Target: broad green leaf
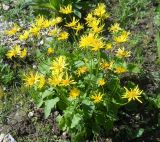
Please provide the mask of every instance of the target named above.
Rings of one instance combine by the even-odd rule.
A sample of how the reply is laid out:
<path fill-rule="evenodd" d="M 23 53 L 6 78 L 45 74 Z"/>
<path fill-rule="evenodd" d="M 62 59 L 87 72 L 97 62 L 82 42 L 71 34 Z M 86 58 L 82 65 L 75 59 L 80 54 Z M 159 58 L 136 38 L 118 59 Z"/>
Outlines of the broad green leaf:
<path fill-rule="evenodd" d="M 54 94 L 54 92 L 52 92 L 53 88 L 49 88 L 49 89 L 44 91 L 41 95 L 42 95 L 42 99 L 44 99 L 49 96 Z"/>
<path fill-rule="evenodd" d="M 46 118 L 50 115 L 52 108 L 54 108 L 57 103 L 58 101 L 59 103 L 59 99 L 57 96 L 56 98 L 49 100 L 45 101 L 45 109 L 44 107 L 45 118 Z"/>
<path fill-rule="evenodd" d="M 71 125 L 71 128 L 73 128 L 77 126 L 78 125 L 79 125 L 80 120 L 81 122 L 82 116 L 81 118 L 80 114 L 75 114 L 73 117 Z"/>
<path fill-rule="evenodd" d="M 127 67 L 128 71 L 134 73 L 140 73 L 140 67 L 138 65 L 134 64 L 128 64 Z"/>

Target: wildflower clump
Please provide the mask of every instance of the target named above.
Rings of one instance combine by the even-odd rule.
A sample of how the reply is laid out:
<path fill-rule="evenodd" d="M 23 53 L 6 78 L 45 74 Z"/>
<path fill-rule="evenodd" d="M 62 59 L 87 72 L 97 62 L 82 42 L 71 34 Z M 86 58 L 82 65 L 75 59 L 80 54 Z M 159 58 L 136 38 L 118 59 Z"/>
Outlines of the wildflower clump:
<path fill-rule="evenodd" d="M 130 38 L 130 32 L 121 27 L 119 23 L 113 23 L 106 29 L 106 24 L 110 14 L 107 12 L 105 4 L 99 3 L 96 7 L 89 12 L 83 19 L 83 23 L 76 17 L 71 15 L 74 10 L 71 4 L 65 6 L 61 6 L 59 12 L 62 14 L 69 15 L 70 19 L 58 17 L 48 19 L 42 16 L 36 17 L 27 29 L 20 31 L 18 27 L 10 28 L 11 33 L 6 32 L 9 37 L 15 33 L 20 42 L 7 51 L 6 55 L 8 59 L 16 62 L 17 57 L 21 58 L 28 57 L 29 62 L 31 65 L 25 70 L 22 76 L 25 87 L 29 88 L 28 91 L 34 98 L 40 107 L 44 107 L 46 117 L 48 117 L 52 109 L 56 107 L 64 112 L 57 117 L 60 128 L 71 133 L 75 136 L 80 132 L 85 132 L 90 131 L 92 134 L 93 124 L 107 131 L 108 131 L 108 122 L 113 123 L 116 119 L 119 107 L 131 101 L 137 101 L 142 102 L 140 99 L 142 92 L 138 87 L 131 89 L 124 88 L 121 83 L 121 77 L 125 75 L 129 70 L 127 58 L 132 57 L 132 53 L 126 45 Z M 28 48 L 23 46 L 28 44 Z M 90 127 L 88 131 L 88 126 Z"/>

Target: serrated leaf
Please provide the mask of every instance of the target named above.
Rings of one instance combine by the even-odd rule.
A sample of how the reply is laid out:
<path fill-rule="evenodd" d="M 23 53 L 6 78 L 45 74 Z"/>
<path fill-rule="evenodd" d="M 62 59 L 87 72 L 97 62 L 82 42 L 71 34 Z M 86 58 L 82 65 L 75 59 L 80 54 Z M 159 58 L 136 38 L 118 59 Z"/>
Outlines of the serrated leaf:
<path fill-rule="evenodd" d="M 57 103 L 58 101 L 59 103 L 59 99 L 57 96 L 56 98 L 49 100 L 45 101 L 45 109 L 44 107 L 45 118 L 46 118 L 50 115 L 52 108 L 54 108 Z"/>
<path fill-rule="evenodd" d="M 71 125 L 71 128 L 73 128 L 77 126 L 81 120 L 83 118 L 79 115 L 81 114 L 75 114 L 73 117 Z"/>

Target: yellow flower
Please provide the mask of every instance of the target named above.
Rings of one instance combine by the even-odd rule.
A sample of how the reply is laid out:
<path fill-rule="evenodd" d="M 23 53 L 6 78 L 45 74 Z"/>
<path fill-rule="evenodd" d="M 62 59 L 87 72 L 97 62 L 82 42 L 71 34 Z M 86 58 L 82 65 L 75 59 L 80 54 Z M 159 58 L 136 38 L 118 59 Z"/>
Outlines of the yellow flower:
<path fill-rule="evenodd" d="M 114 41 L 117 43 L 122 43 L 128 41 L 128 40 L 130 33 L 131 32 L 127 32 L 125 31 L 123 32 L 122 33 L 122 34 L 116 37 L 114 37 Z"/>
<path fill-rule="evenodd" d="M 76 89 L 78 88 L 74 88 L 70 90 L 72 91 L 69 92 L 69 98 L 73 99 L 77 98 L 80 94 L 80 90 Z"/>
<path fill-rule="evenodd" d="M 76 72 L 76 73 L 78 76 L 78 77 L 82 75 L 83 74 L 88 71 L 88 68 L 85 66 L 81 66 L 83 67 L 79 67 Z"/>
<path fill-rule="evenodd" d="M 92 22 L 97 20 L 94 16 L 93 18 L 93 13 L 88 13 L 87 17 L 85 19 L 87 24 L 90 25 Z M 98 22 L 98 24 L 99 24 L 99 23 Z"/>
<path fill-rule="evenodd" d="M 66 32 L 64 31 L 60 33 L 58 39 L 59 40 L 64 40 L 68 39 L 69 34 Z"/>
<path fill-rule="evenodd" d="M 18 25 L 14 24 L 14 26 L 9 30 L 7 30 L 5 31 L 6 35 L 11 36 L 15 35 L 19 30 L 20 32 L 20 27 Z"/>
<path fill-rule="evenodd" d="M 60 11 L 58 12 L 65 14 L 69 14 L 73 12 L 72 9 L 72 5 L 69 4 L 69 5 L 62 7 L 60 7 Z"/>
<path fill-rule="evenodd" d="M 97 82 L 98 86 L 102 86 L 106 84 L 104 83 L 106 83 L 104 79 L 99 79 Z"/>
<path fill-rule="evenodd" d="M 127 72 L 126 68 L 122 67 L 116 67 L 115 73 L 118 73 L 119 74 Z"/>
<path fill-rule="evenodd" d="M 43 23 L 42 28 L 49 28 L 51 25 L 51 21 L 50 21 L 47 19 L 45 19 Z"/>
<path fill-rule="evenodd" d="M 138 88 L 138 86 L 137 86 L 133 89 L 128 90 L 125 86 L 125 91 L 126 91 L 122 97 L 123 98 L 129 99 L 128 100 L 129 103 L 131 100 L 136 100 L 140 102 L 141 104 L 142 102 L 142 101 L 138 99 L 140 98 L 143 91 Z"/>
<path fill-rule="evenodd" d="M 63 73 L 59 74 L 52 74 L 51 78 L 48 79 L 49 86 L 50 85 L 56 87 L 56 86 L 60 86 L 61 80 L 62 82 Z"/>
<path fill-rule="evenodd" d="M 95 94 L 91 96 L 91 100 L 92 99 L 94 103 L 98 103 L 102 101 L 103 97 L 104 94 L 101 94 L 99 91 L 98 95 L 96 92 Z"/>
<path fill-rule="evenodd" d="M 52 70 L 52 73 L 56 74 L 60 74 L 61 73 L 65 70 L 67 65 L 68 65 L 66 62 L 66 57 L 64 56 L 60 56 L 58 57 L 53 61 L 52 66 L 50 69 Z"/>
<path fill-rule="evenodd" d="M 81 24 L 79 23 L 74 27 L 73 28 L 75 31 L 76 29 L 76 34 L 79 34 L 77 33 L 85 27 Z"/>
<path fill-rule="evenodd" d="M 50 30 L 52 31 L 49 31 L 48 35 L 51 36 L 57 36 L 59 34 L 60 30 L 59 28 L 55 27 L 54 26 L 54 29 Z"/>
<path fill-rule="evenodd" d="M 109 29 L 109 31 L 115 33 L 121 30 L 119 23 L 114 23 L 116 24 L 112 25 L 111 26 Z"/>
<path fill-rule="evenodd" d="M 80 48 L 84 48 L 91 47 L 91 50 L 96 51 L 102 48 L 104 48 L 104 44 L 102 40 L 102 38 L 98 38 L 98 37 L 91 33 L 89 33 L 89 35 L 82 36 L 79 43 Z"/>
<path fill-rule="evenodd" d="M 131 53 L 130 51 L 125 51 L 124 47 L 121 49 L 120 47 L 116 53 L 116 56 L 120 58 L 129 57 Z"/>
<path fill-rule="evenodd" d="M 49 55 L 54 53 L 54 49 L 50 47 L 49 49 L 48 47 L 47 54 Z"/>
<path fill-rule="evenodd" d="M 27 49 L 25 47 L 20 53 L 19 55 L 21 59 L 22 58 L 26 57 L 27 53 Z"/>
<path fill-rule="evenodd" d="M 113 61 L 109 62 L 107 62 L 104 60 L 103 59 L 100 63 L 100 65 L 101 69 L 105 70 L 110 69 L 112 69 L 114 62 Z"/>
<path fill-rule="evenodd" d="M 40 89 L 44 86 L 46 81 L 44 76 L 42 75 L 39 76 L 38 85 L 39 90 Z"/>
<path fill-rule="evenodd" d="M 29 31 L 25 31 L 24 34 L 20 35 L 19 38 L 21 41 L 24 41 L 28 39 L 29 38 L 29 34 L 30 32 Z"/>
<path fill-rule="evenodd" d="M 33 72 L 29 72 L 29 74 L 27 75 L 25 75 L 25 80 L 24 78 L 25 84 L 25 86 L 29 86 L 30 87 L 36 84 L 39 78 L 39 73 L 38 75 L 37 71 L 35 75 Z"/>
<path fill-rule="evenodd" d="M 71 27 L 71 28 L 76 26 L 76 25 L 79 21 L 80 20 L 76 20 L 74 16 L 72 22 L 66 24 L 65 26 L 67 27 Z"/>
<path fill-rule="evenodd" d="M 105 50 L 108 50 L 112 48 L 112 44 L 111 43 L 107 43 L 106 46 Z"/>
<path fill-rule="evenodd" d="M 8 59 L 12 59 L 11 58 L 16 56 L 16 52 L 12 49 L 8 51 L 6 55 Z"/>
<path fill-rule="evenodd" d="M 44 17 L 43 16 L 39 16 L 35 19 L 35 23 L 37 27 L 42 28 L 44 23 Z"/>
<path fill-rule="evenodd" d="M 69 86 L 71 84 L 76 84 L 76 82 L 70 78 L 73 78 L 70 76 L 68 76 L 67 72 L 64 80 L 63 78 L 61 81 L 61 86 Z"/>
<path fill-rule="evenodd" d="M 7 57 L 7 58 L 11 59 L 12 57 L 16 57 L 16 55 L 19 55 L 21 51 L 21 49 L 19 45 L 15 45 L 13 48 L 8 51 L 6 55 Z"/>
<path fill-rule="evenodd" d="M 62 17 L 58 17 L 54 19 L 51 19 L 51 26 L 54 26 L 62 22 Z"/>
<path fill-rule="evenodd" d="M 104 3 L 99 3 L 97 7 L 93 12 L 93 14 L 99 17 L 99 18 L 106 19 L 110 16 L 109 15 L 106 11 L 106 7 Z"/>
<path fill-rule="evenodd" d="M 31 34 L 34 36 L 38 36 L 40 31 L 40 27 L 38 27 L 35 25 L 33 25 L 30 29 Z"/>

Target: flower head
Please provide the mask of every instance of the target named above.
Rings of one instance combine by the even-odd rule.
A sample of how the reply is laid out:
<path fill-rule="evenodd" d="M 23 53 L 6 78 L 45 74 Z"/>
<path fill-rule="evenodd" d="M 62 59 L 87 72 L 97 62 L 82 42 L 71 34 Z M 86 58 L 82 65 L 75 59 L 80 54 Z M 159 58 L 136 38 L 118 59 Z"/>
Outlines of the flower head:
<path fill-rule="evenodd" d="M 125 51 L 124 46 L 123 48 L 119 48 L 117 51 L 116 55 L 117 57 L 122 58 L 129 57 L 131 53 L 130 51 Z"/>
<path fill-rule="evenodd" d="M 91 100 L 92 99 L 94 103 L 98 103 L 102 101 L 103 97 L 104 94 L 101 94 L 100 91 L 97 95 L 97 93 L 93 93 L 95 94 L 91 96 Z"/>
<path fill-rule="evenodd" d="M 130 33 L 131 32 L 127 32 L 126 31 L 122 32 L 122 34 L 116 37 L 114 37 L 114 41 L 117 43 L 123 43 L 127 41 L 128 41 L 128 40 Z"/>
<path fill-rule="evenodd" d="M 118 73 L 119 74 L 127 72 L 126 68 L 119 66 L 121 67 L 116 67 L 115 73 Z"/>
<path fill-rule="evenodd" d="M 49 55 L 54 53 L 54 49 L 50 47 L 49 49 L 48 47 L 47 54 Z"/>
<path fill-rule="evenodd" d="M 82 75 L 83 74 L 88 71 L 88 68 L 85 66 L 81 66 L 83 67 L 79 67 L 76 72 L 76 73 L 78 76 L 78 77 Z"/>
<path fill-rule="evenodd" d="M 73 12 L 72 7 L 73 6 L 69 4 L 68 6 L 60 7 L 60 11 L 58 12 L 65 14 L 69 14 Z"/>
<path fill-rule="evenodd" d="M 138 88 L 138 86 L 135 87 L 135 88 L 128 90 L 125 86 L 125 92 L 123 96 L 121 97 L 124 98 L 128 99 L 129 103 L 131 100 L 136 100 L 140 102 L 141 103 L 143 102 L 138 98 L 140 98 L 143 91 Z"/>
<path fill-rule="evenodd" d="M 27 53 L 27 49 L 25 47 L 20 53 L 19 55 L 21 59 L 22 58 L 26 57 Z"/>
<path fill-rule="evenodd" d="M 107 19 L 109 16 L 109 15 L 106 11 L 106 7 L 104 3 L 99 3 L 97 7 L 93 12 L 94 15 L 98 17 L 103 19 Z"/>
<path fill-rule="evenodd" d="M 49 68 L 53 71 L 51 72 L 55 74 L 60 74 L 61 73 L 65 70 L 67 65 L 68 65 L 66 62 L 66 57 L 64 56 L 60 56 L 58 57 L 52 62 L 52 66 Z"/>
<path fill-rule="evenodd" d="M 111 28 L 110 26 L 109 31 L 115 33 L 121 30 L 120 25 L 117 23 L 113 24 L 115 25 L 111 25 Z"/>
<path fill-rule="evenodd" d="M 6 35 L 11 36 L 15 35 L 19 30 L 20 32 L 20 27 L 18 25 L 14 24 L 14 26 L 9 30 L 5 31 Z"/>
<path fill-rule="evenodd" d="M 29 31 L 25 31 L 22 35 L 19 36 L 19 39 L 22 41 L 24 41 L 28 39 L 29 37 L 30 32 Z"/>
<path fill-rule="evenodd" d="M 69 94 L 69 98 L 73 99 L 77 98 L 80 94 L 80 90 L 76 89 L 78 88 L 74 88 L 70 90 Z"/>
<path fill-rule="evenodd" d="M 36 73 L 31 72 L 30 71 L 28 75 L 25 75 L 24 82 L 25 80 L 25 85 L 30 87 L 37 83 L 39 79 L 39 75 L 36 71 Z"/>
<path fill-rule="evenodd" d="M 106 84 L 104 83 L 106 83 L 104 79 L 99 79 L 97 82 L 98 86 L 102 86 Z"/>
<path fill-rule="evenodd" d="M 69 34 L 66 32 L 64 31 L 60 33 L 58 39 L 59 40 L 64 40 L 68 39 Z"/>
<path fill-rule="evenodd" d="M 71 22 L 66 24 L 66 25 L 64 26 L 69 27 L 71 28 L 76 26 L 76 25 L 79 21 L 80 20 L 76 20 L 74 16 Z"/>

